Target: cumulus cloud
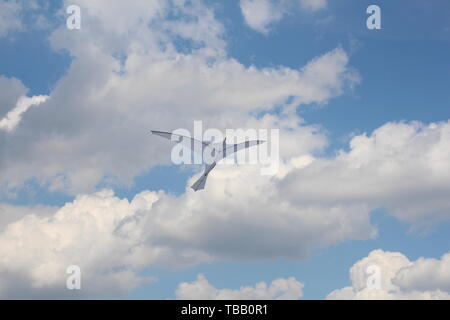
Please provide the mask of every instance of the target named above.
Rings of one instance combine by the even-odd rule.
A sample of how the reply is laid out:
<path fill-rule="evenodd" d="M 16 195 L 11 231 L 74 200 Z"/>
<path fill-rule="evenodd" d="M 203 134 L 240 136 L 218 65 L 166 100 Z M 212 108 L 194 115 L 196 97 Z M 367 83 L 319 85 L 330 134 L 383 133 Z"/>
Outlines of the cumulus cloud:
<path fill-rule="evenodd" d="M 330 293 L 326 299 L 440 299 L 450 299 L 450 253 L 443 255 L 441 259 L 436 259 L 420 258 L 415 261 L 410 261 L 406 256 L 399 252 L 386 252 L 382 250 L 374 250 L 366 257 L 358 261 L 351 267 L 350 272 L 351 286 L 336 290 Z M 379 286 L 376 287 L 367 285 L 369 277 L 379 276 Z M 375 271 L 375 267 L 379 271 Z"/>
<path fill-rule="evenodd" d="M 79 1 L 83 11 L 83 28 L 75 33 L 61 27 L 51 35 L 53 48 L 68 50 L 74 58 L 66 75 L 58 82 L 49 99 L 36 108 L 30 108 L 12 134 L 0 132 L 0 183 L 3 188 L 18 188 L 32 178 L 52 190 L 60 189 L 73 194 L 84 193 L 49 217 L 33 207 L 26 216 L 6 206 L 14 217 L 0 233 L 0 295 L 6 297 L 71 295 L 64 287 L 67 266 L 75 264 L 82 268 L 83 286 L 82 295 L 122 294 L 151 279 L 141 277 L 138 271 L 147 266 L 184 266 L 221 259 L 256 259 L 280 257 L 303 259 L 314 249 L 350 239 L 366 239 L 376 236 L 376 229 L 370 225 L 370 210 L 385 205 L 398 217 L 412 222 L 447 218 L 448 211 L 447 189 L 449 173 L 449 124 L 391 123 L 383 126 L 370 135 L 358 135 L 351 140 L 350 149 L 329 160 L 318 155 L 328 141 L 320 128 L 306 125 L 288 108 L 310 103 L 325 103 L 358 82 L 357 74 L 349 67 L 347 54 L 340 47 L 316 58 L 300 69 L 281 67 L 264 68 L 246 67 L 227 55 L 223 27 L 214 17 L 214 12 L 199 1 L 152 2 L 138 1 L 135 6 L 124 5 L 122 1 Z M 151 166 L 169 161 L 170 148 L 165 141 L 154 141 L 147 135 L 150 128 L 163 129 L 190 128 L 194 120 L 204 120 L 205 127 L 226 128 L 280 128 L 280 170 L 276 176 L 261 176 L 259 166 L 218 166 L 210 176 L 207 189 L 195 194 L 187 187 L 185 193 L 176 196 L 162 192 L 144 191 L 130 201 L 115 197 L 112 191 L 92 192 L 97 184 L 106 178 L 125 184 Z M 0 79 L 16 90 L 8 102 L 23 95 L 24 88 L 15 81 Z M 280 115 L 261 114 L 278 106 L 284 107 Z M 188 49 L 180 44 L 180 38 L 189 41 Z M 170 20 L 174 14 L 179 16 L 177 21 Z"/>
<path fill-rule="evenodd" d="M 269 25 L 281 19 L 284 13 L 282 6 L 271 0 L 240 0 L 240 7 L 246 23 L 250 27 L 255 30 L 264 34 L 269 33 Z"/>
<path fill-rule="evenodd" d="M 140 235 L 132 232 L 126 236 L 120 234 L 115 229 L 121 221 L 136 211 L 148 208 L 155 198 L 151 193 L 139 195 L 132 203 L 112 197 L 111 192 L 104 191 L 90 196 L 80 196 L 72 203 L 68 203 L 51 216 L 38 214 L 35 208 L 29 208 L 29 214 L 23 218 L 8 225 L 0 235 L 0 297 L 5 298 L 48 297 L 70 297 L 72 292 L 65 289 L 67 266 L 78 265 L 82 269 L 82 296 L 94 296 L 100 292 L 104 295 L 117 295 L 130 290 L 136 286 L 150 280 L 139 276 L 123 267 L 133 263 L 126 260 L 133 255 L 133 247 Z"/>
<path fill-rule="evenodd" d="M 6 114 L 13 109 L 17 102 L 20 97 L 25 96 L 28 90 L 22 83 L 20 80 L 13 78 L 8 78 L 0 75 L 0 119 L 5 117 Z"/>
<path fill-rule="evenodd" d="M 24 96 L 20 97 L 14 109 L 7 113 L 4 118 L 0 120 L 0 129 L 8 132 L 11 131 L 18 125 L 22 118 L 22 116 L 31 106 L 38 105 L 44 102 L 48 99 L 49 96 L 39 95 L 37 96 L 28 97 Z"/>
<path fill-rule="evenodd" d="M 345 51 L 339 48 L 314 59 L 302 69 L 292 69 L 284 67 L 265 68 L 247 67 L 227 56 L 223 38 L 224 29 L 215 17 L 213 10 L 199 1 L 151 2 L 141 1 L 131 7 L 119 1 L 79 1 L 78 3 L 82 7 L 84 28 L 74 33 L 63 26 L 52 34 L 51 42 L 55 50 L 68 50 L 74 58 L 67 73 L 56 85 L 49 99 L 36 108 L 30 108 L 13 135 L 2 137 L 2 143 L 8 151 L 0 162 L 0 183 L 5 189 L 20 188 L 27 180 L 36 179 L 43 186 L 54 190 L 59 187 L 73 195 L 83 192 L 92 192 L 98 183 L 104 181 L 119 184 L 132 184 L 133 178 L 157 164 L 169 162 L 170 147 L 161 141 L 154 141 L 148 134 L 149 129 L 162 129 L 191 128 L 194 120 L 203 120 L 205 126 L 223 129 L 244 126 L 256 113 L 269 110 L 293 98 L 295 106 L 312 102 L 325 103 L 359 81 L 348 64 L 348 57 Z M 189 50 L 179 43 L 181 38 L 189 42 Z M 114 18 L 120 12 L 118 20 Z"/>
<path fill-rule="evenodd" d="M 42 13 L 42 9 L 47 9 L 49 5 L 48 2 L 33 0 L 8 0 L 0 2 L 0 38 L 6 37 L 13 33 L 18 31 L 20 32 L 27 31 L 31 29 L 47 29 L 50 25 L 48 20 Z M 27 20 L 23 18 L 27 16 Z"/>
<path fill-rule="evenodd" d="M 276 1 L 272 0 L 240 0 L 240 8 L 245 21 L 248 26 L 256 31 L 267 35 L 274 24 L 283 18 L 284 15 L 297 7 L 309 12 L 315 12 L 326 7 L 327 3 L 327 0 L 279 0 Z"/>
<path fill-rule="evenodd" d="M 406 194 L 419 188 L 408 179 L 404 179 L 405 171 L 396 176 L 395 155 L 400 155 L 403 166 L 410 166 L 416 174 L 421 170 L 438 169 L 440 178 L 446 178 L 445 144 L 448 123 L 431 124 L 405 123 L 389 124 L 376 130 L 371 136 L 361 135 L 352 139 L 350 151 L 341 153 L 334 159 L 324 159 L 313 155 L 327 144 L 325 135 L 316 127 L 302 125 L 300 119 L 266 114 L 262 118 L 249 120 L 253 127 L 280 127 L 281 149 L 280 171 L 274 176 L 260 175 L 259 166 L 249 165 L 243 166 L 219 165 L 209 178 L 208 187 L 200 193 L 195 193 L 187 187 L 198 177 L 193 177 L 188 181 L 185 193 L 176 196 L 160 192 L 145 191 L 130 202 L 115 197 L 111 190 L 79 197 L 59 210 L 53 218 L 32 216 L 27 216 L 9 225 L 0 235 L 0 270 L 10 275 L 9 279 L 28 279 L 35 290 L 49 288 L 53 290 L 63 279 L 61 274 L 67 265 L 79 264 L 93 280 L 106 274 L 117 277 L 116 270 L 126 270 L 136 286 L 145 281 L 139 277 L 139 270 L 146 266 L 171 266 L 180 267 L 209 261 L 263 259 L 282 257 L 302 259 L 308 256 L 311 250 L 350 239 L 366 239 L 376 236 L 376 231 L 370 223 L 370 212 L 384 199 L 391 199 L 386 195 L 364 189 L 364 185 L 347 189 L 347 185 L 362 174 L 373 183 L 393 178 L 397 186 L 391 192 L 403 187 L 406 199 L 414 199 Z M 328 296 L 338 298 L 358 296 L 375 298 L 446 297 L 448 290 L 448 254 L 440 260 L 422 259 L 412 263 L 402 254 L 376 251 L 355 265 L 351 272 L 352 286 L 335 292 Z M 378 265 L 382 271 L 382 291 L 366 291 L 366 266 L 370 264 Z M 341 188 L 328 188 L 320 174 L 326 174 L 330 182 L 337 177 L 347 179 Z M 51 282 L 46 275 L 50 273 L 60 275 Z M 124 292 L 128 289 L 117 285 L 116 292 Z M 294 182 L 302 192 L 292 192 Z M 417 150 L 425 150 L 423 159 Z M 36 245 L 47 249 L 35 250 Z M 339 175 L 335 167 L 345 174 Z M 429 210 L 430 219 L 435 214 Z M 426 159 L 433 159 L 427 166 Z"/>
<path fill-rule="evenodd" d="M 324 8 L 327 6 L 327 0 L 300 0 L 300 5 L 301 3 L 302 8 L 306 9 L 306 10 L 314 12 Z"/>
<path fill-rule="evenodd" d="M 448 186 L 450 182 L 450 121 L 428 124 L 417 122 L 408 122 L 388 123 L 375 130 L 372 134 L 364 134 L 353 137 L 349 146 L 349 151 L 341 150 L 334 159 L 318 159 L 304 170 L 295 172 L 285 179 L 284 191 L 301 203 L 321 201 L 330 204 L 365 204 L 373 208 L 384 207 L 397 218 L 418 225 L 426 226 L 449 218 L 450 204 L 448 197 Z"/>
<path fill-rule="evenodd" d="M 22 118 L 22 116 L 31 106 L 40 104 L 44 102 L 48 99 L 48 96 L 39 95 L 30 97 L 26 96 L 28 89 L 24 86 L 20 80 L 13 78 L 8 78 L 0 75 L 0 130 L 9 131 L 13 130 L 18 125 Z"/>
<path fill-rule="evenodd" d="M 23 27 L 21 22 L 20 13 L 22 9 L 21 4 L 16 1 L 2 1 L 0 4 L 0 38 L 6 36 L 10 31 L 19 30 Z"/>
<path fill-rule="evenodd" d="M 448 294 L 450 293 L 450 253 L 442 255 L 441 259 L 425 258 L 420 258 L 407 267 L 400 270 L 397 274 L 393 283 L 403 290 L 408 291 L 442 291 Z"/>
<path fill-rule="evenodd" d="M 30 207 L 24 206 L 12 205 L 5 203 L 0 203 L 0 231 L 4 231 L 6 226 L 16 221 L 20 220 L 24 217 L 32 213 L 38 216 L 49 216 L 55 213 L 58 208 L 56 207 L 41 205 Z"/>
<path fill-rule="evenodd" d="M 65 278 L 65 267 L 73 264 L 80 265 L 86 278 L 82 294 L 93 295 L 108 292 L 122 293 L 134 286 L 122 287 L 121 272 L 129 272 L 123 275 L 134 279 L 131 283 L 137 286 L 146 280 L 139 277 L 139 270 L 147 266 L 166 266 L 181 267 L 205 262 L 229 259 L 250 260 L 283 257 L 302 259 L 308 256 L 311 250 L 349 239 L 366 239 L 376 235 L 376 230 L 370 225 L 369 212 L 364 206 L 324 206 L 320 203 L 304 205 L 296 204 L 279 191 L 278 185 L 291 171 L 300 170 L 312 160 L 311 151 L 323 147 L 326 142 L 325 136 L 314 127 L 302 126 L 291 118 L 280 119 L 273 115 L 267 115 L 259 120 L 262 127 L 276 126 L 281 128 L 280 135 L 284 141 L 297 143 L 295 149 L 290 142 L 280 150 L 282 161 L 279 173 L 275 176 L 260 175 L 260 168 L 256 165 L 233 166 L 225 164 L 217 167 L 209 179 L 207 189 L 200 193 L 195 193 L 188 187 L 193 181 L 188 181 L 185 193 L 179 196 L 158 192 L 146 191 L 139 194 L 131 201 L 115 197 L 111 190 L 78 197 L 58 210 L 54 216 L 39 216 L 30 209 L 30 214 L 8 225 L 0 235 L 0 271 L 9 275 L 4 281 L 20 279 L 29 284 L 28 291 L 46 296 L 64 289 L 60 287 Z M 9 289 L 3 294 L 8 297 L 20 294 Z M 106 288 L 99 281 L 110 278 L 110 287 Z M 15 288 L 13 283 L 4 283 L 5 288 Z"/>
<path fill-rule="evenodd" d="M 83 28 L 75 33 L 62 26 L 53 33 L 50 40 L 55 50 L 67 50 L 74 58 L 65 76 L 59 80 L 49 98 L 37 108 L 29 108 L 20 120 L 21 110 L 15 109 L 15 119 L 21 123 L 11 132 L 1 132 L 0 184 L 4 190 L 18 189 L 31 179 L 49 190 L 60 190 L 74 194 L 83 193 L 51 215 L 43 214 L 39 208 L 18 208 L 3 205 L 9 216 L 0 234 L 1 297 L 39 297 L 71 296 L 65 288 L 66 267 L 78 264 L 82 270 L 82 297 L 124 293 L 150 279 L 142 278 L 138 271 L 147 266 L 184 266 L 221 259 L 256 259 L 272 257 L 305 258 L 312 249 L 348 239 L 365 239 L 377 233 L 369 224 L 369 213 L 364 206 L 294 205 L 278 191 L 277 185 L 290 171 L 302 168 L 326 145 L 326 137 L 319 127 L 305 125 L 291 110 L 279 115 L 253 116 L 287 104 L 294 108 L 307 103 L 325 103 L 359 81 L 356 74 L 348 65 L 348 56 L 340 47 L 318 57 L 299 69 L 280 67 L 265 68 L 247 67 L 227 55 L 223 27 L 215 18 L 214 12 L 200 1 L 139 1 L 133 6 L 124 5 L 122 1 L 81 1 L 74 2 L 82 7 Z M 115 197 L 111 191 L 92 192 L 100 181 L 127 183 L 151 166 L 169 161 L 170 146 L 148 135 L 150 128 L 170 130 L 181 127 L 188 128 L 198 119 L 203 120 L 205 128 L 276 128 L 281 130 L 280 155 L 282 159 L 279 174 L 275 176 L 261 176 L 259 166 L 250 166 L 245 170 L 231 166 L 218 167 L 208 182 L 208 189 L 201 193 L 193 193 L 188 187 L 183 195 L 175 196 L 161 192 L 145 191 L 130 201 Z M 7 101 L 15 101 L 27 91 L 18 81 L 1 79 L 16 91 Z M 189 46 L 180 45 L 179 39 L 187 40 Z"/>
<path fill-rule="evenodd" d="M 273 280 L 270 284 L 261 281 L 254 286 L 243 286 L 236 290 L 230 289 L 218 289 L 211 285 L 203 274 L 199 274 L 197 280 L 190 283 L 186 282 L 179 284 L 175 293 L 177 299 L 186 300 L 194 300 L 198 299 L 205 300 L 272 300 L 276 299 L 289 300 L 295 300 L 300 299 L 303 295 L 303 290 L 304 284 L 298 281 L 293 277 L 285 279 L 281 278 Z"/>

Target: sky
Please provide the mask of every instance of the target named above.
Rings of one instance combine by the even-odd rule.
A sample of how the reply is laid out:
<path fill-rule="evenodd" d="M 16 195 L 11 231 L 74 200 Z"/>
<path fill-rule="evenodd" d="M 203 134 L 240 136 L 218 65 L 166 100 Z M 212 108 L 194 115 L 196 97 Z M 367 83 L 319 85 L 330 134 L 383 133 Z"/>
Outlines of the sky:
<path fill-rule="evenodd" d="M 135 0 L 131 2 L 104 0 L 0 0 L 0 298 L 129 299 L 450 299 L 450 99 L 450 29 L 448 1 L 264 0 Z M 205 190 L 194 192 L 190 187 L 200 174 L 200 166 L 171 163 L 171 144 L 148 133 L 152 130 L 194 129 L 194 121 L 203 121 L 203 128 L 279 130 L 279 169 L 272 175 L 261 174 L 261 165 L 218 165 L 208 178 Z M 381 9 L 381 29 L 369 30 L 366 23 L 370 4 Z M 80 8 L 80 29 L 68 29 L 66 8 L 73 4 Z M 81 269 L 81 289 L 67 288 L 68 267 L 74 265 Z"/>

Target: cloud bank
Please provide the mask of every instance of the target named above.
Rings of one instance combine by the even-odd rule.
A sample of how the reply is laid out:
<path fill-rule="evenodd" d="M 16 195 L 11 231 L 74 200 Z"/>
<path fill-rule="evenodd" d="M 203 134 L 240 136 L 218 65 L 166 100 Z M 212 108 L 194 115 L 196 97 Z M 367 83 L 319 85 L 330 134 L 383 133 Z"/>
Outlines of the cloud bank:
<path fill-rule="evenodd" d="M 9 1 L 5 2 L 0 2 L 0 38 L 5 37 L 9 32 L 22 29 L 22 22 L 20 17 L 20 13 L 22 8 L 19 2 L 13 1 Z"/>
<path fill-rule="evenodd" d="M 410 261 L 406 256 L 399 252 L 386 252 L 382 250 L 374 250 L 366 257 L 358 261 L 351 267 L 350 272 L 351 286 L 336 290 L 330 293 L 326 299 L 396 299 L 407 300 L 412 299 L 416 300 L 441 299 L 450 299 L 450 253 L 444 254 L 441 259 L 421 258 L 415 261 Z M 381 286 L 378 288 L 368 288 L 366 283 L 369 275 L 367 271 L 369 266 L 377 266 L 380 271 Z"/>
<path fill-rule="evenodd" d="M 195 120 L 202 120 L 205 126 L 221 129 L 243 127 L 257 114 L 290 103 L 295 107 L 310 103 L 325 103 L 359 82 L 358 74 L 350 67 L 347 53 L 341 47 L 316 57 L 299 70 L 283 67 L 261 68 L 247 67 L 227 55 L 224 28 L 214 15 L 214 11 L 199 1 L 150 2 L 138 0 L 132 7 L 120 1 L 77 1 L 83 11 L 83 25 L 89 26 L 75 32 L 62 26 L 52 33 L 50 40 L 55 50 L 67 50 L 74 57 L 66 75 L 58 81 L 48 100 L 40 104 L 39 108 L 30 108 L 20 123 L 20 130 L 14 130 L 14 134 L 0 133 L 0 144 L 8 151 L 0 161 L 0 185 L 3 189 L 18 190 L 29 180 L 37 180 L 42 187 L 75 195 L 94 191 L 96 186 L 106 180 L 111 185 L 130 185 L 135 177 L 155 165 L 169 163 L 170 147 L 162 141 L 152 141 L 148 129 L 172 130 L 178 128 L 191 128 Z M 186 46 L 178 44 L 182 38 Z"/>
<path fill-rule="evenodd" d="M 74 200 L 59 208 L 1 206 L 8 214 L 0 231 L 0 297 L 72 297 L 65 287 L 66 268 L 73 264 L 81 266 L 83 291 L 75 294 L 85 297 L 125 294 L 134 288 L 155 279 L 142 277 L 139 271 L 148 266 L 184 266 L 227 259 L 248 260 L 278 258 L 305 259 L 314 249 L 353 239 L 363 240 L 375 237 L 378 231 L 370 222 L 370 211 L 384 206 L 395 216 L 414 225 L 428 225 L 447 219 L 450 207 L 447 190 L 450 180 L 450 123 L 395 122 L 386 124 L 371 133 L 355 136 L 347 148 L 333 157 L 321 157 L 327 144 L 326 132 L 318 126 L 307 125 L 295 113 L 296 108 L 309 103 L 323 104 L 347 91 L 359 82 L 358 74 L 350 67 L 348 54 L 339 47 L 315 58 L 298 70 L 281 66 L 267 68 L 247 67 L 228 55 L 224 29 L 212 10 L 199 1 L 136 1 L 132 7 L 121 1 L 79 1 L 83 9 L 83 26 L 91 27 L 72 32 L 61 26 L 52 33 L 50 40 L 55 50 L 67 50 L 74 57 L 68 72 L 57 84 L 47 100 L 23 113 L 19 124 L 14 130 L 0 132 L 0 190 L 14 191 L 35 180 L 41 187 L 75 195 Z M 129 184 L 138 175 L 155 165 L 169 163 L 170 148 L 163 140 L 152 141 L 148 129 L 190 128 L 200 118 L 207 127 L 280 128 L 280 171 L 274 176 L 261 176 L 259 166 L 218 166 L 210 177 L 205 192 L 194 193 L 188 188 L 178 196 L 159 191 L 144 190 L 130 201 L 115 196 L 111 188 L 118 184 Z M 393 267 L 396 275 L 387 277 L 397 288 L 394 294 L 447 291 L 445 274 L 432 280 L 434 287 L 424 288 L 419 266 L 405 276 Z M 0 95 L 2 120 L 27 91 L 18 80 L 0 78 L 11 94 Z M 284 287 L 285 282 L 264 286 L 263 294 L 273 297 L 272 288 Z M 208 287 L 206 279 L 200 278 L 193 285 Z M 110 187 L 102 191 L 95 190 L 101 181 Z M 427 262 L 427 268 L 441 268 L 442 264 Z M 226 294 L 218 289 L 212 291 L 215 297 Z M 260 290 L 257 286 L 245 291 L 254 294 Z M 405 266 L 409 263 L 400 257 L 398 265 Z M 351 287 L 356 296 L 361 287 Z M 268 112 L 280 107 L 282 112 Z M 227 294 L 243 294 L 226 290 Z"/>
<path fill-rule="evenodd" d="M 274 280 L 269 284 L 262 282 L 257 283 L 254 287 L 248 286 L 243 286 L 236 290 L 230 289 L 218 289 L 211 285 L 203 274 L 199 274 L 197 280 L 190 283 L 185 282 L 178 285 L 175 293 L 177 299 L 184 300 L 273 300 L 277 299 L 284 300 L 299 300 L 303 295 L 303 290 L 304 285 L 293 277 L 286 279 L 279 278 Z"/>
<path fill-rule="evenodd" d="M 273 26 L 292 10 L 299 8 L 307 12 L 312 13 L 325 8 L 327 5 L 327 0 L 281 0 L 277 1 L 273 0 L 240 0 L 240 8 L 246 24 L 252 29 L 265 35 L 267 35 L 271 30 Z"/>

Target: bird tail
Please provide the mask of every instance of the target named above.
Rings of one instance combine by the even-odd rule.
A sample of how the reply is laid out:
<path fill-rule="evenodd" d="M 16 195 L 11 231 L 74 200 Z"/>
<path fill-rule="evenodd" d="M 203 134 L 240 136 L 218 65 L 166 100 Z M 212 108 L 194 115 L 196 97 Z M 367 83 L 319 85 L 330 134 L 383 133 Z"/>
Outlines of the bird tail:
<path fill-rule="evenodd" d="M 208 174 L 207 173 L 203 173 L 200 177 L 191 187 L 194 191 L 203 190 L 205 186 Z"/>

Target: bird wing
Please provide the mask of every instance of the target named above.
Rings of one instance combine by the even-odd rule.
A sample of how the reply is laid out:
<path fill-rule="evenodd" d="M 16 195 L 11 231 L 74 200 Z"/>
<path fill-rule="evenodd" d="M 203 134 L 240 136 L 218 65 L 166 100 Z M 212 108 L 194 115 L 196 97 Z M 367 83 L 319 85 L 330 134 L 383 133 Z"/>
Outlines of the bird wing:
<path fill-rule="evenodd" d="M 161 131 L 151 130 L 151 133 L 160 136 L 169 140 L 177 143 L 181 143 L 183 147 L 185 147 L 191 150 L 200 154 L 202 154 L 204 149 L 208 144 L 202 141 L 189 137 L 177 134 L 175 134 L 168 132 Z"/>
<path fill-rule="evenodd" d="M 227 144 L 223 149 L 223 158 L 227 157 L 228 156 L 241 150 L 246 149 L 263 143 L 266 141 L 258 140 L 254 140 L 250 141 L 246 141 L 241 143 L 230 145 Z"/>

